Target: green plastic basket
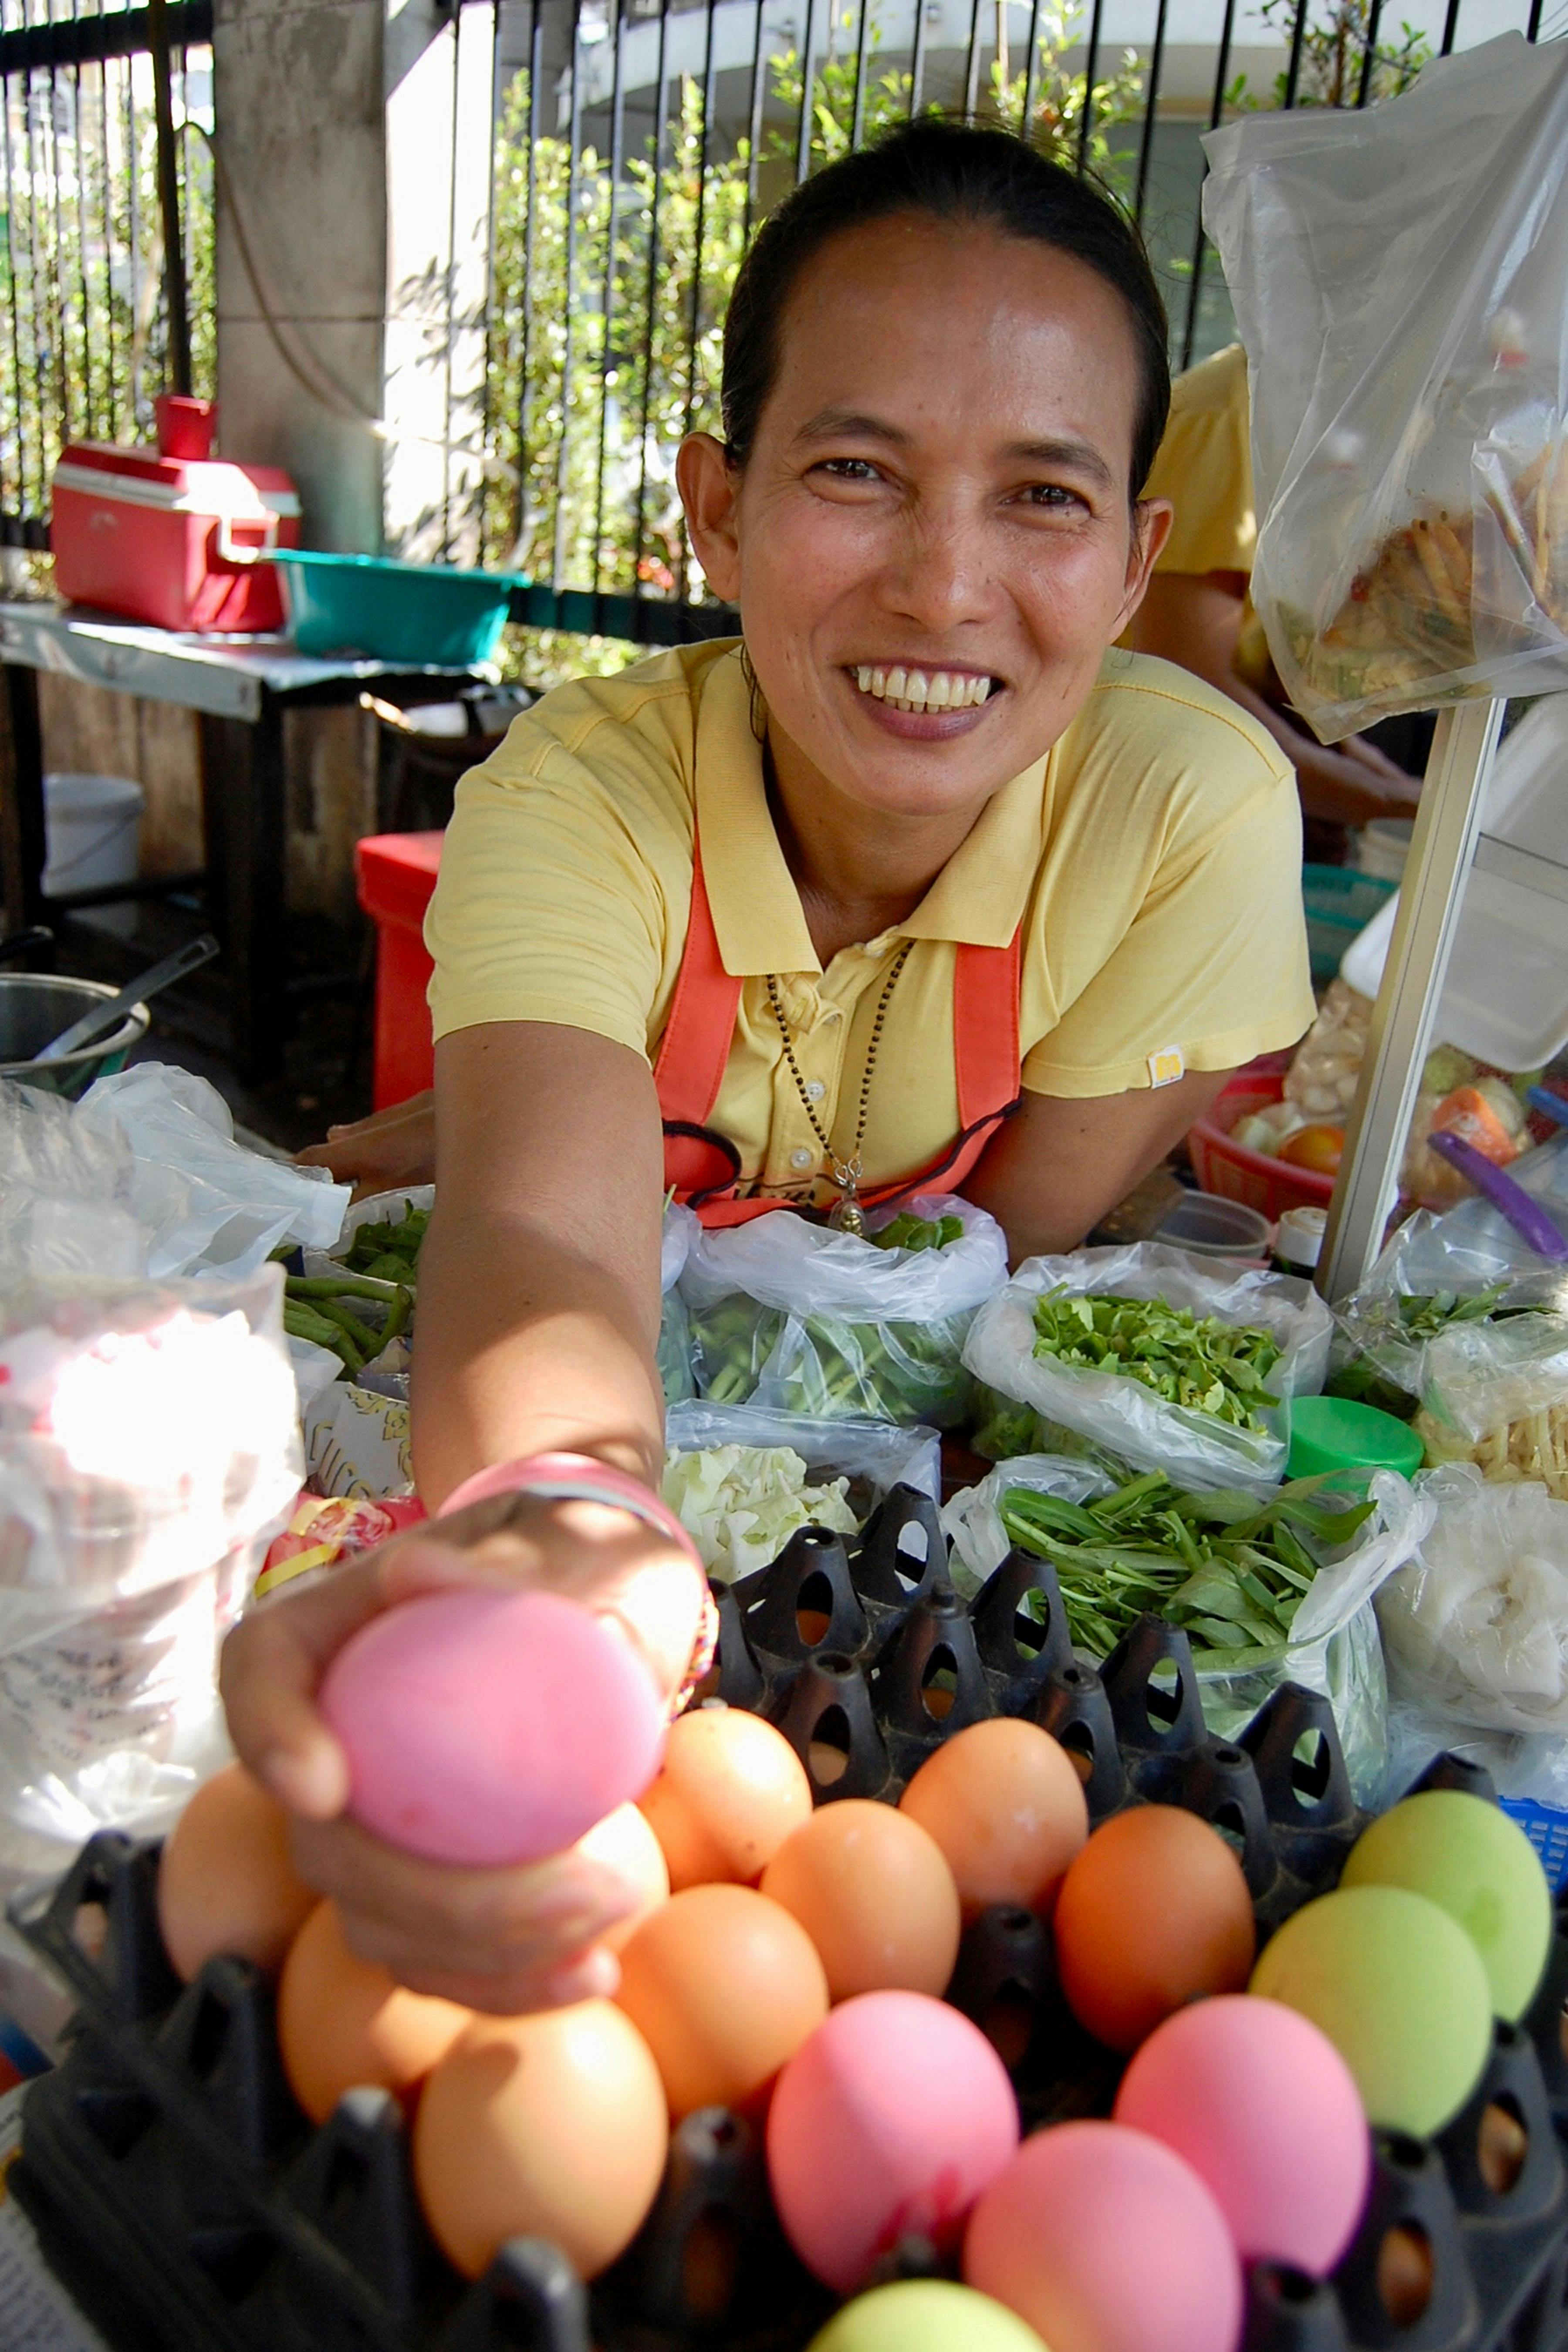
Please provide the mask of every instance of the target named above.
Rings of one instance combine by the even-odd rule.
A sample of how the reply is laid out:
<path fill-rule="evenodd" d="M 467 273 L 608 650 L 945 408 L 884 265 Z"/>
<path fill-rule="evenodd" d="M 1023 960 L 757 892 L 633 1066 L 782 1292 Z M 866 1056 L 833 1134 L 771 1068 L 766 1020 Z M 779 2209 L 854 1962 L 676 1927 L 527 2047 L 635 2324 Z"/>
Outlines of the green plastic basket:
<path fill-rule="evenodd" d="M 491 657 L 505 623 L 513 588 L 528 584 L 519 575 L 405 562 L 382 558 L 288 549 L 272 555 L 283 577 L 292 637 L 300 654 L 321 656 L 353 656 L 413 667 L 471 667 Z"/>
<path fill-rule="evenodd" d="M 1342 867 L 1306 863 L 1301 870 L 1312 980 L 1321 984 L 1336 977 L 1342 956 L 1355 937 L 1370 923 L 1398 886 L 1390 880 Z"/>

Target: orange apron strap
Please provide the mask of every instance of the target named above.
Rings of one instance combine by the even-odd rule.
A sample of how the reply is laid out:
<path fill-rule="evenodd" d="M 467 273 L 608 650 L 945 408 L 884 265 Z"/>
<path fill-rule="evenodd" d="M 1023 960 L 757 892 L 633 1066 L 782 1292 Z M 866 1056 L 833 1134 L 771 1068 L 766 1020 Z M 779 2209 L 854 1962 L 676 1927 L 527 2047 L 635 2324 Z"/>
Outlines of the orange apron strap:
<path fill-rule="evenodd" d="M 961 943 L 956 950 L 953 1005 L 953 1033 L 960 1129 L 965 1133 L 1016 1100 L 1020 1087 L 1019 1010 L 1021 926 L 1005 950 Z"/>
<path fill-rule="evenodd" d="M 732 1041 L 743 982 L 724 970 L 703 877 L 700 843 L 694 839 L 694 864 L 687 939 L 668 1018 L 656 1057 L 654 1075 L 663 1120 L 678 1127 L 704 1127 L 717 1099 Z"/>

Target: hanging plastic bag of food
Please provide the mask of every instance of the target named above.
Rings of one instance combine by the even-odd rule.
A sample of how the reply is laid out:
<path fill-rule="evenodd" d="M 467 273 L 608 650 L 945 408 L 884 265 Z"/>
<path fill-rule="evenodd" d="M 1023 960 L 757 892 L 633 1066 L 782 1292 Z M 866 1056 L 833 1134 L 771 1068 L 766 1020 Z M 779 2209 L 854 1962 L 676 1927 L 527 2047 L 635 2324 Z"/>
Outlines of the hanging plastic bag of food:
<path fill-rule="evenodd" d="M 1178 1484 L 1268 1490 L 1283 1475 L 1289 1446 L 1289 1398 L 1322 1389 L 1333 1326 L 1329 1309 L 1310 1285 L 1297 1278 L 1215 1264 L 1176 1248 L 1148 1243 L 1027 1260 L 974 1319 L 963 1360 L 976 1380 L 1040 1415 L 1054 1452 L 1088 1450 L 1143 1469 L 1161 1470 Z M 1073 1433 L 1081 1444 L 1063 1446 L 1057 1432 Z"/>
<path fill-rule="evenodd" d="M 1363 110 L 1321 109 L 1250 116 L 1208 135 L 1204 220 L 1221 257 L 1250 364 L 1255 489 L 1261 521 L 1252 591 L 1289 700 L 1331 742 L 1383 716 L 1468 696 L 1539 694 L 1568 686 L 1568 47 L 1508 34 L 1465 54 L 1433 61 L 1403 96 Z"/>
<path fill-rule="evenodd" d="M 1006 1244 L 1000 1227 L 986 1213 L 955 1197 L 931 1194 L 870 1221 L 866 1237 L 834 1230 L 785 1209 L 724 1231 L 703 1231 L 695 1238 L 679 1286 L 690 1317 L 693 1369 L 700 1395 L 717 1403 L 743 1403 L 821 1418 L 849 1415 L 898 1423 L 951 1427 L 964 1416 L 971 1393 L 962 1349 L 973 1313 L 1006 1279 Z"/>

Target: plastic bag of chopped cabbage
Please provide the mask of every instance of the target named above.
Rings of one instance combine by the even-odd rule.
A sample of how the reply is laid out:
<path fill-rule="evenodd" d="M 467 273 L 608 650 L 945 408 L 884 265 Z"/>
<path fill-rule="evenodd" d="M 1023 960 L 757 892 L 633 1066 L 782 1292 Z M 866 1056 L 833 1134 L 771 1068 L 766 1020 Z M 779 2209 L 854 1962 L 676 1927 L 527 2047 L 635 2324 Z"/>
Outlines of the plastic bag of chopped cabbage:
<path fill-rule="evenodd" d="M 897 1484 L 910 1485 L 937 1499 L 940 1494 L 940 1445 L 936 1432 L 847 1417 L 821 1421 L 742 1405 L 726 1407 L 693 1401 L 673 1405 L 668 1416 L 664 1496 L 693 1537 L 710 1574 L 727 1581 L 770 1563 L 796 1528 L 815 1522 L 848 1536 L 858 1533 L 878 1504 Z"/>

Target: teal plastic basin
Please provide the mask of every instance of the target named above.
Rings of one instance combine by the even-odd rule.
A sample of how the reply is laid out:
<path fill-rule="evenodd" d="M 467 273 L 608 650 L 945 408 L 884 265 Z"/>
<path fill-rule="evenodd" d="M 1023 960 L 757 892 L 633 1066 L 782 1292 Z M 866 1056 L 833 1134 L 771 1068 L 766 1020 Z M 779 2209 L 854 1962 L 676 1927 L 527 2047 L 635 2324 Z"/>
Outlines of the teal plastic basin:
<path fill-rule="evenodd" d="M 1345 950 L 1398 887 L 1394 882 L 1352 869 L 1305 863 L 1301 870 L 1312 980 L 1321 985 L 1334 979 Z"/>
<path fill-rule="evenodd" d="M 487 662 L 495 652 L 513 588 L 528 584 L 518 576 L 358 555 L 281 549 L 272 557 L 282 575 L 292 637 L 300 654 L 321 656 L 353 656 L 412 667 L 470 667 Z"/>

